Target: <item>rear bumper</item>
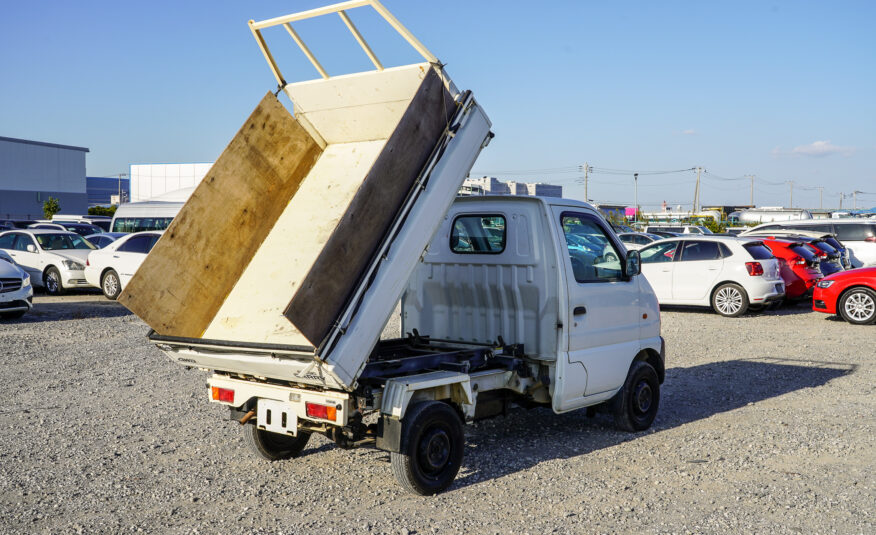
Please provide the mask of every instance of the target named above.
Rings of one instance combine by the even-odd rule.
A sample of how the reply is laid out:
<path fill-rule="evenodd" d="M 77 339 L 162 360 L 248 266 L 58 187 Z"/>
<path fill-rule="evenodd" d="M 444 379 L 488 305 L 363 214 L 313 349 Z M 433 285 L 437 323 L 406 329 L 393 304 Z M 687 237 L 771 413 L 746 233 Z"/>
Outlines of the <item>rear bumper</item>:
<path fill-rule="evenodd" d="M 764 280 L 752 285 L 748 288 L 749 294 L 749 299 L 751 304 L 764 304 L 782 300 L 784 299 L 786 294 L 785 289 L 785 282 L 781 279 L 775 280 Z"/>

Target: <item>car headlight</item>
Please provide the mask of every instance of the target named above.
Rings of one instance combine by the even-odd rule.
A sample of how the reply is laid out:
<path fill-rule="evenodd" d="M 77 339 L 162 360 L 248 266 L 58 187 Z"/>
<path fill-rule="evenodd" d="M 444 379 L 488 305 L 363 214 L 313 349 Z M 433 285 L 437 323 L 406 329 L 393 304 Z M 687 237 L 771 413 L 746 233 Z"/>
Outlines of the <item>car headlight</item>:
<path fill-rule="evenodd" d="M 833 280 L 822 280 L 817 283 L 817 287 L 824 289 L 828 288 L 836 282 Z"/>
<path fill-rule="evenodd" d="M 84 265 L 80 263 L 70 260 L 65 260 L 60 261 L 62 265 L 69 270 L 84 270 Z"/>
<path fill-rule="evenodd" d="M 22 281 L 22 288 L 29 286 L 31 282 L 29 273 L 28 275 L 26 272 L 23 276 Z"/>

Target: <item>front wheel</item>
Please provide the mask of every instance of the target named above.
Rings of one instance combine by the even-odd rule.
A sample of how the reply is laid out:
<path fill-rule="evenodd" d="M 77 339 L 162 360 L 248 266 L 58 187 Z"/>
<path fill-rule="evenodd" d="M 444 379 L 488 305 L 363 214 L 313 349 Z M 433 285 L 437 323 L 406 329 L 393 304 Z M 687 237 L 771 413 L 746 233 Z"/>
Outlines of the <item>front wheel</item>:
<path fill-rule="evenodd" d="M 244 425 L 244 439 L 247 445 L 255 454 L 263 459 L 270 461 L 282 460 L 297 457 L 304 450 L 312 433 L 299 431 L 296 437 L 271 432 L 260 429 L 254 424 Z"/>
<path fill-rule="evenodd" d="M 854 288 L 843 295 L 839 302 L 837 307 L 842 318 L 846 321 L 853 324 L 862 325 L 873 323 L 876 319 L 876 292 L 867 288 Z"/>
<path fill-rule="evenodd" d="M 462 421 L 452 407 L 445 403 L 434 401 L 427 401 L 414 404 L 408 408 L 402 423 L 401 452 L 391 454 L 391 463 L 393 474 L 404 489 L 418 495 L 433 495 L 449 487 L 455 478 L 461 466 L 464 446 L 464 434 Z"/>
<path fill-rule="evenodd" d="M 105 297 L 111 300 L 116 300 L 121 292 L 121 286 L 118 274 L 113 270 L 109 270 L 104 275 L 101 282 L 101 287 Z"/>
<path fill-rule="evenodd" d="M 746 292 L 740 285 L 732 283 L 728 283 L 720 286 L 714 291 L 712 298 L 712 307 L 715 312 L 725 317 L 737 317 L 743 315 L 747 310 L 749 306 L 749 302 Z"/>
<path fill-rule="evenodd" d="M 55 296 L 64 294 L 65 290 L 63 286 L 61 274 L 58 269 L 54 267 L 50 267 L 45 273 L 44 278 L 44 283 L 47 294 Z"/>
<path fill-rule="evenodd" d="M 659 407 L 660 389 L 659 379 L 656 371 L 649 363 L 642 361 L 635 361 L 631 367 L 624 385 L 610 402 L 616 425 L 623 430 L 631 432 L 636 432 L 648 429 L 654 421 Z"/>

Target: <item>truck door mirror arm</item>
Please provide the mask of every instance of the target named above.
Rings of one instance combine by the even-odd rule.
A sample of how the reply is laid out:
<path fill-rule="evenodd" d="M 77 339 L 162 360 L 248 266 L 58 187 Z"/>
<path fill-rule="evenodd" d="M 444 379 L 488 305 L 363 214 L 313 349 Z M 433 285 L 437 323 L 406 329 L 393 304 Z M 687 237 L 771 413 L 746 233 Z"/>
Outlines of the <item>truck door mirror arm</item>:
<path fill-rule="evenodd" d="M 628 280 L 632 278 L 632 277 L 641 273 L 641 258 L 638 250 L 633 250 L 628 252 L 623 262 L 623 270 L 624 278 Z"/>

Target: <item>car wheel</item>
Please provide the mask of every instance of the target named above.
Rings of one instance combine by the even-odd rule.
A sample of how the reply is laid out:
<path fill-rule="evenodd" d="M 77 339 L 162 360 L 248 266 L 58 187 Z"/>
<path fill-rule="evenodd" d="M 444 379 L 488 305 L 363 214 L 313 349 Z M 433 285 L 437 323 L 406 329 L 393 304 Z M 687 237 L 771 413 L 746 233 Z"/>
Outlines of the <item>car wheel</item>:
<path fill-rule="evenodd" d="M 250 450 L 263 459 L 270 461 L 284 460 L 299 456 L 306 446 L 311 436 L 310 432 L 299 431 L 297 436 L 284 435 L 259 429 L 256 424 L 246 424 L 244 428 L 244 439 Z"/>
<path fill-rule="evenodd" d="M 103 276 L 101 283 L 101 286 L 104 296 L 111 300 L 116 300 L 121 292 L 121 284 L 117 273 L 113 270 L 108 270 Z"/>
<path fill-rule="evenodd" d="M 414 404 L 408 408 L 402 423 L 401 452 L 391 454 L 391 464 L 393 473 L 400 485 L 409 492 L 420 495 L 433 495 L 449 487 L 455 478 L 461 466 L 464 446 L 464 434 L 462 421 L 454 409 L 446 403 L 435 401 L 427 401 Z"/>
<path fill-rule="evenodd" d="M 52 295 L 61 295 L 65 293 L 65 290 L 63 286 L 61 274 L 58 269 L 54 267 L 50 267 L 44 274 L 44 284 L 47 294 Z"/>
<path fill-rule="evenodd" d="M 648 429 L 654 421 L 659 407 L 660 389 L 659 378 L 656 371 L 649 363 L 642 361 L 635 361 L 631 367 L 624 385 L 618 393 L 610 400 L 610 405 L 617 427 L 625 431 L 636 432 Z"/>
<path fill-rule="evenodd" d="M 873 323 L 876 319 L 876 292 L 867 288 L 855 288 L 846 292 L 841 298 L 837 307 L 842 318 L 850 323 L 861 325 Z"/>
<path fill-rule="evenodd" d="M 719 314 L 726 317 L 736 317 L 740 316 L 746 312 L 749 306 L 749 302 L 746 292 L 740 285 L 733 283 L 729 283 L 719 286 L 714 292 L 712 298 L 712 308 Z"/>

